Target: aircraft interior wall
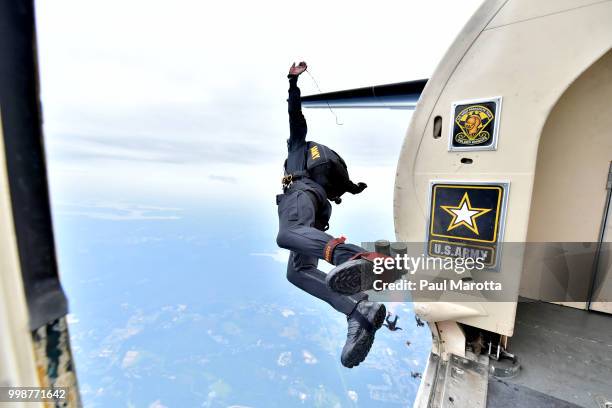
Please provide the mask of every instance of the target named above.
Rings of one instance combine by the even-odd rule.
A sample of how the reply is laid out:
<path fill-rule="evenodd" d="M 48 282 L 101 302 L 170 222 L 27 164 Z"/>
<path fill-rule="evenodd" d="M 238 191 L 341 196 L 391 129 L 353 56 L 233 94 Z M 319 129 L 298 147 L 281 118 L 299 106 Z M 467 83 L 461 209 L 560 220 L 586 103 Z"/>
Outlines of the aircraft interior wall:
<path fill-rule="evenodd" d="M 612 234 L 602 234 L 602 222 L 605 211 L 609 205 L 609 195 L 606 187 L 612 159 L 612 116 L 609 111 L 612 98 L 612 51 L 609 50 L 577 78 L 552 108 L 543 130 L 539 144 L 527 240 L 529 244 L 526 249 L 520 289 L 521 297 L 554 302 L 578 308 L 587 308 L 594 262 L 597 252 L 605 254 L 610 250 L 606 244 L 601 249 L 598 244 L 603 235 L 607 235 L 604 239 L 610 242 Z M 599 263 L 595 295 L 612 301 L 612 275 L 608 256 L 602 256 Z"/>

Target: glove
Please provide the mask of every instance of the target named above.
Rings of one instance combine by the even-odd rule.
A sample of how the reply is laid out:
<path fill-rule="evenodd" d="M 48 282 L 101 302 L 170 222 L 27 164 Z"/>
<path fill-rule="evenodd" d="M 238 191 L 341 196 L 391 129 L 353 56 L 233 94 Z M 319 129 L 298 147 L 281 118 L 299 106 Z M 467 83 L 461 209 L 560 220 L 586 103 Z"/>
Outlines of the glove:
<path fill-rule="evenodd" d="M 307 64 L 303 61 L 302 61 L 296 66 L 295 61 L 293 64 L 290 68 L 289 71 L 288 77 L 297 77 L 304 72 L 307 68 Z"/>
<path fill-rule="evenodd" d="M 367 188 L 367 184 L 362 182 L 360 182 L 355 185 L 354 186 L 351 192 L 353 194 L 358 194 L 360 193 Z"/>

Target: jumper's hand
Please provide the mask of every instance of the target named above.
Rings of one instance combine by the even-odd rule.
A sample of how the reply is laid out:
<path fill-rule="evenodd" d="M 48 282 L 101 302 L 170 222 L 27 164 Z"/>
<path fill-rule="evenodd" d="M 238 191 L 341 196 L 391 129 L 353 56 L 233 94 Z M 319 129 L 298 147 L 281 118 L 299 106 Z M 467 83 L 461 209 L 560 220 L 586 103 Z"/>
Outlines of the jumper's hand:
<path fill-rule="evenodd" d="M 297 64 L 293 63 L 289 70 L 289 75 L 293 75 L 298 76 L 304 72 L 307 68 L 307 66 L 306 62 L 302 61 L 297 66 L 295 65 Z"/>
<path fill-rule="evenodd" d="M 367 188 L 367 184 L 362 182 L 358 182 L 360 183 L 357 183 L 356 188 L 352 191 L 350 192 L 353 194 L 358 194 L 360 193 Z"/>

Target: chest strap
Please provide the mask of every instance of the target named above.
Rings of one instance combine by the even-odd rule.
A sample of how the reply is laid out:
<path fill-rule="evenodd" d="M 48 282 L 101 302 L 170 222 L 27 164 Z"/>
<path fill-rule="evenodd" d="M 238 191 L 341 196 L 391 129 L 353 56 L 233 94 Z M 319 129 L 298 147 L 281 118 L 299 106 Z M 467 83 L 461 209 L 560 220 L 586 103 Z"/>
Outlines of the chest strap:
<path fill-rule="evenodd" d="M 296 172 L 289 174 L 284 175 L 281 182 L 282 183 L 282 187 L 285 189 L 291 186 L 294 181 L 304 178 L 308 178 L 308 172 L 306 171 L 296 171 Z"/>

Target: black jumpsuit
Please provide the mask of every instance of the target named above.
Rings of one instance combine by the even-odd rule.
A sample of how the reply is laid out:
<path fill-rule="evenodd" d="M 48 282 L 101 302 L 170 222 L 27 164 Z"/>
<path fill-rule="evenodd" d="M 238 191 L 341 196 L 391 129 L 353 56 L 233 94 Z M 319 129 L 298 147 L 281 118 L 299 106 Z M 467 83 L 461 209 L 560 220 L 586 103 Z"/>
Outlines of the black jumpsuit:
<path fill-rule="evenodd" d="M 318 259 L 324 259 L 324 248 L 333 237 L 323 231 L 331 215 L 331 205 L 322 186 L 307 177 L 297 180 L 282 194 L 277 196 L 279 223 L 279 231 L 277 237 L 277 245 L 291 251 L 287 269 L 287 279 L 296 286 L 331 305 L 334 309 L 347 315 L 351 313 L 358 302 L 368 297 L 364 294 L 349 296 L 337 293 L 328 288 L 325 282 L 326 274 L 317 269 Z M 284 171 L 289 174 L 305 171 L 306 167 L 307 144 L 306 140 L 307 124 L 301 110 L 300 90 L 297 86 L 297 76 L 289 76 L 289 113 L 290 137 L 287 142 L 288 146 L 288 155 Z M 357 253 L 366 251 L 362 248 L 352 244 L 340 244 L 334 249 L 333 264 L 338 265 L 348 260 Z"/>

